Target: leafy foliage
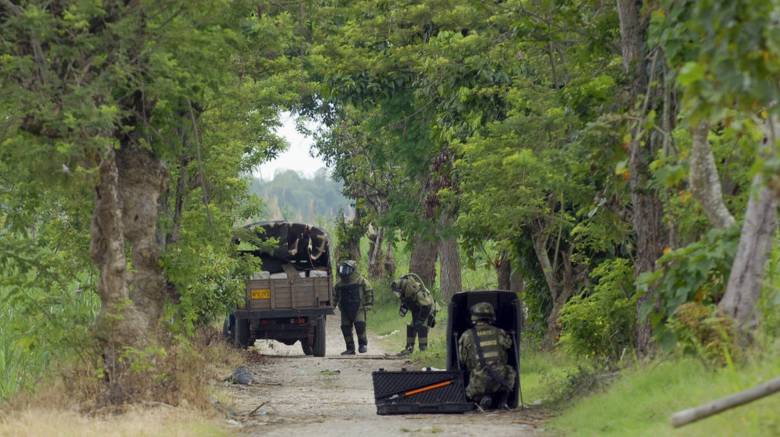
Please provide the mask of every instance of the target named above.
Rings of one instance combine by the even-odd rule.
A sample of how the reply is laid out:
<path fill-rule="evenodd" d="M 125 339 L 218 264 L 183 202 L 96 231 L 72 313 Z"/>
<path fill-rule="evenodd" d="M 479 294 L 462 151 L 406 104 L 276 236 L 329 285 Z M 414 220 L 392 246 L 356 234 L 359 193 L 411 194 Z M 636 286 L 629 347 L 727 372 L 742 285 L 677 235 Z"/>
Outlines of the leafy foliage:
<path fill-rule="evenodd" d="M 703 239 L 682 248 L 669 252 L 658 260 L 659 267 L 656 271 L 642 276 L 638 281 L 640 292 L 648 287 L 656 287 L 662 299 L 659 307 L 646 306 L 642 308 L 644 315 L 648 316 L 658 328 L 663 344 L 670 345 L 674 339 L 663 326 L 676 309 L 687 302 L 695 302 L 703 304 L 716 304 L 724 292 L 739 238 L 738 230 L 732 228 L 723 230 L 714 229 L 708 232 Z"/>
<path fill-rule="evenodd" d="M 576 296 L 567 302 L 561 313 L 562 333 L 560 343 L 577 355 L 599 358 L 603 360 L 616 360 L 633 345 L 636 325 L 636 296 L 633 284 L 633 268 L 628 260 L 617 258 L 602 263 L 591 272 L 591 278 L 597 282 L 589 293 Z"/>

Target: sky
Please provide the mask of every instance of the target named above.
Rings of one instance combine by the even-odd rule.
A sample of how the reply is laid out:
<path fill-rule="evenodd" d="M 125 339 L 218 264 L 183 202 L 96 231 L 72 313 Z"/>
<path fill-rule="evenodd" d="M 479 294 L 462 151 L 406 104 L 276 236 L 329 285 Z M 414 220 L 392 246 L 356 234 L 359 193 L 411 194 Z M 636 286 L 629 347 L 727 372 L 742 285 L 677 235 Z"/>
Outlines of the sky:
<path fill-rule="evenodd" d="M 276 171 L 286 169 L 291 169 L 301 173 L 308 177 L 312 177 L 317 170 L 326 166 L 323 161 L 310 155 L 310 148 L 313 142 L 312 138 L 303 135 L 296 130 L 295 123 L 295 117 L 286 112 L 281 115 L 282 126 L 277 129 L 277 134 L 285 138 L 289 144 L 289 148 L 275 159 L 260 166 L 260 168 L 255 172 L 255 176 L 266 180 L 272 179 Z"/>

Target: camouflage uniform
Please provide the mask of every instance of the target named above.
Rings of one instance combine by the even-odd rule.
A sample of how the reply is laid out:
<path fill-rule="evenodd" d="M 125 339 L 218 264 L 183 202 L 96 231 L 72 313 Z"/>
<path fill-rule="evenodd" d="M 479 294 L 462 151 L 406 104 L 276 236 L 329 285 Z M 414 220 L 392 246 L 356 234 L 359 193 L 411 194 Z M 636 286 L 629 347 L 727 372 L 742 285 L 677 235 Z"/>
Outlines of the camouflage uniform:
<path fill-rule="evenodd" d="M 428 336 L 429 328 L 435 326 L 435 315 L 436 309 L 435 302 L 430 292 L 424 285 L 417 275 L 411 274 L 403 275 L 399 280 L 393 282 L 391 287 L 398 296 L 400 300 L 401 306 L 399 312 L 402 318 L 409 310 L 412 315 L 412 323 L 407 326 L 407 343 L 405 349 L 400 353 L 405 354 L 411 353 L 414 347 L 415 337 L 418 337 L 420 351 L 427 350 Z"/>
<path fill-rule="evenodd" d="M 492 406 L 492 395 L 500 395 L 499 404 L 504 407 L 509 394 L 514 388 L 516 372 L 508 363 L 508 354 L 513 346 L 512 338 L 504 330 L 494 326 L 487 319 L 478 319 L 473 328 L 463 332 L 458 342 L 459 359 L 461 364 L 469 371 L 469 379 L 466 393 L 468 398 L 480 403 L 485 408 Z M 480 358 L 480 348 L 482 353 Z M 485 402 L 481 402 L 484 398 Z"/>
<path fill-rule="evenodd" d="M 373 304 L 373 291 L 368 282 L 354 269 L 355 265 L 352 265 L 353 269 L 351 274 L 341 277 L 335 288 L 334 304 L 339 307 L 341 315 L 341 327 L 346 345 L 346 350 L 343 354 L 355 354 L 355 348 L 354 339 L 352 333 L 352 327 L 354 326 L 358 338 L 359 352 L 363 353 L 367 352 L 366 318 L 366 312 Z"/>

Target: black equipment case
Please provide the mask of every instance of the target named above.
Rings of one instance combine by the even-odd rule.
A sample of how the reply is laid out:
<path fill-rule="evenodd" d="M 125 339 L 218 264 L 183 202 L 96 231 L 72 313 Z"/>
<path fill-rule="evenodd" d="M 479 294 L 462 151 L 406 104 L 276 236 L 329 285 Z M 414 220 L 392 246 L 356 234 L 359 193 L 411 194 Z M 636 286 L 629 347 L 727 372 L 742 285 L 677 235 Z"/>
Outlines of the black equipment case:
<path fill-rule="evenodd" d="M 380 369 L 372 373 L 374 392 L 378 415 L 429 413 L 462 413 L 473 409 L 474 405 L 466 399 L 462 373 L 458 371 L 408 371 L 404 369 L 400 371 L 387 371 Z"/>
<path fill-rule="evenodd" d="M 516 294 L 508 291 L 469 291 L 457 293 L 453 296 L 448 308 L 447 345 L 447 370 L 453 372 L 463 372 L 464 387 L 468 386 L 468 372 L 460 368 L 458 353 L 458 339 L 463 332 L 472 328 L 470 309 L 474 304 L 481 302 L 489 302 L 496 311 L 496 319 L 495 326 L 503 329 L 512 336 L 514 345 L 513 350 L 509 352 L 508 364 L 515 369 L 517 375 L 514 389 L 510 396 L 508 403 L 511 408 L 515 408 L 519 405 L 520 389 L 520 350 L 519 346 L 522 317 L 522 305 Z"/>

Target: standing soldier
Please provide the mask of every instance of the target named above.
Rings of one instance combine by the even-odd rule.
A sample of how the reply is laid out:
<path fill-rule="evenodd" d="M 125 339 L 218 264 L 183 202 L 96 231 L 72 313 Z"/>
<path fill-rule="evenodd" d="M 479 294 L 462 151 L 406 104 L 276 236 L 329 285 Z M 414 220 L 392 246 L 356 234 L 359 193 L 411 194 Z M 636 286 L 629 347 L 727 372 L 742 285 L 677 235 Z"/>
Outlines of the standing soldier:
<path fill-rule="evenodd" d="M 508 408 L 507 403 L 509 395 L 514 388 L 516 372 L 508 363 L 508 353 L 513 345 L 512 339 L 504 330 L 493 325 L 495 321 L 495 312 L 493 306 L 485 301 L 473 305 L 470 309 L 473 328 L 463 332 L 458 342 L 459 362 L 469 371 L 469 381 L 466 390 L 467 397 L 477 403 L 483 409 L 491 408 L 496 396 L 499 408 Z"/>
<path fill-rule="evenodd" d="M 427 349 L 428 337 L 429 328 L 435 327 L 435 303 L 430 291 L 424 285 L 421 279 L 415 273 L 410 273 L 391 283 L 391 289 L 400 300 L 399 316 L 404 317 L 409 310 L 412 314 L 412 323 L 407 326 L 407 343 L 405 348 L 401 351 L 399 355 L 409 355 L 413 350 L 416 335 L 419 339 L 419 348 L 421 352 Z"/>
<path fill-rule="evenodd" d="M 366 312 L 373 304 L 373 291 L 368 283 L 357 271 L 357 266 L 355 260 L 344 260 L 338 266 L 339 281 L 335 287 L 335 305 L 339 307 L 341 314 L 341 327 L 347 349 L 340 355 L 355 355 L 354 339 L 352 333 L 353 324 L 357 334 L 360 354 L 367 352 L 366 318 Z"/>

